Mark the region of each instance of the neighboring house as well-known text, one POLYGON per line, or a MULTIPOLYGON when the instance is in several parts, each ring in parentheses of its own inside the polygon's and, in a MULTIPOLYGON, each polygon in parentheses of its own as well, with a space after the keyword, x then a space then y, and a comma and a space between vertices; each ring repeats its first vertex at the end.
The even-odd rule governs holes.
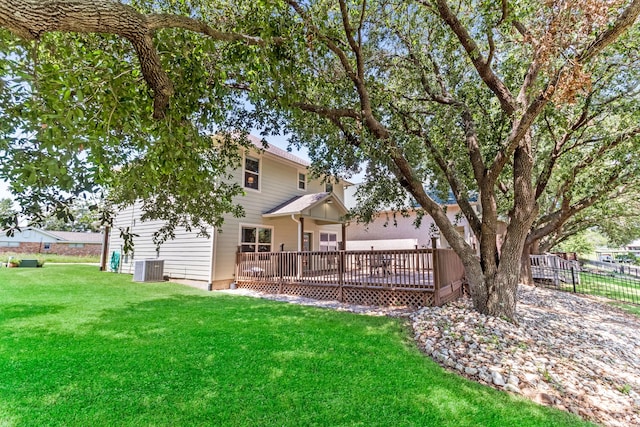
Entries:
MULTIPOLYGON (((420 227, 416 228, 415 223, 417 215, 415 210, 408 211, 407 216, 388 210, 380 212, 375 220, 368 224, 352 222, 347 229, 347 250, 356 250, 373 249, 377 250, 398 249, 428 248, 432 246, 432 238, 436 238, 437 248, 450 248, 449 244, 440 233, 431 216, 427 215, 422 217, 420 227)), ((458 205, 452 195, 446 200, 442 200, 432 195, 439 204, 446 205, 447 216, 456 227, 456 229, 472 247, 478 248, 477 241, 458 205)), ((346 189, 345 204, 350 208, 355 207, 355 192, 358 186, 353 186, 346 189)), ((472 201, 473 206, 477 205, 477 201, 472 201)))
POLYGON ((10 252, 36 254, 40 253, 45 254, 71 255, 76 256, 100 255, 102 247, 102 233, 72 232, 43 230, 31 227, 27 227, 15 232, 13 236, 7 236, 5 232, 0 232, 0 253, 10 252))
POLYGON ((624 246, 619 248, 598 247, 595 251, 597 260, 603 262, 613 262, 620 257, 626 255, 630 253, 636 256, 636 257, 640 257, 640 240, 636 240, 624 246))
POLYGON ((633 253, 636 257, 640 258, 640 240, 635 240, 627 245, 625 249, 626 249, 627 252, 633 253))
POLYGON ((210 229, 210 238, 198 237, 196 232, 187 232, 183 229, 176 230, 176 239, 165 241, 157 251, 151 235, 163 225, 161 221, 140 221, 142 213, 138 203, 117 213, 110 236, 109 257, 115 252, 121 255, 120 272, 133 274, 136 260, 153 259, 164 259, 164 275, 174 279, 187 279, 207 282, 212 289, 227 288, 234 280, 237 250, 245 252, 265 252, 310 250, 314 251, 335 250, 344 239, 342 218, 347 212, 343 203, 345 183, 335 184, 324 184, 319 180, 310 180, 308 172, 308 162, 272 145, 262 151, 260 139, 250 136, 250 141, 257 147, 243 152, 242 167, 233 172, 234 179, 244 187, 245 194, 235 201, 244 207, 245 217, 239 219, 227 215, 220 231, 210 229), (118 229, 128 227, 134 235, 134 253, 122 254, 123 242, 118 229))

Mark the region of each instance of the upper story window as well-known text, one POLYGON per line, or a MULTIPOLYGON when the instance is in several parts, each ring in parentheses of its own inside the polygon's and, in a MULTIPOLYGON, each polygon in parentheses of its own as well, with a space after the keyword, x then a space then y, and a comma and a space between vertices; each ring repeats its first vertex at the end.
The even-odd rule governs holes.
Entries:
POLYGON ((326 182, 325 185, 325 192, 333 192, 333 183, 330 182, 326 182))
POLYGON ((259 190, 260 167, 260 163, 259 159, 254 158, 246 156, 244 164, 244 187, 259 190))
POLYGON ((304 173, 298 173, 298 189, 302 190, 306 190, 306 174, 304 173))

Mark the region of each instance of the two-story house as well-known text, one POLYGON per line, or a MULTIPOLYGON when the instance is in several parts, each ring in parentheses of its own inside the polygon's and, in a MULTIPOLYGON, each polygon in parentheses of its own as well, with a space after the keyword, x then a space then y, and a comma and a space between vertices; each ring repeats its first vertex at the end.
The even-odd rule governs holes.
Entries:
POLYGON ((255 148, 243 150, 242 166, 233 172, 233 178, 244 187, 244 194, 235 201, 244 207, 245 214, 243 218, 226 217, 220 230, 210 229, 210 238, 198 237, 196 232, 176 231, 176 238, 161 245, 158 251, 152 240, 153 233, 161 227, 162 223, 158 221, 142 222, 140 218, 142 213, 138 204, 131 206, 117 213, 111 233, 109 247, 110 257, 114 252, 120 255, 119 272, 133 274, 135 260, 152 259, 164 259, 164 274, 174 279, 196 280, 206 282, 213 289, 228 288, 234 277, 237 252, 315 251, 336 250, 345 237, 342 217, 348 212, 343 203, 345 183, 323 183, 319 180, 311 180, 308 173, 308 162, 272 145, 264 150, 259 138, 248 136, 255 148), (118 230, 127 226, 134 235, 134 253, 122 254, 123 243, 118 230))

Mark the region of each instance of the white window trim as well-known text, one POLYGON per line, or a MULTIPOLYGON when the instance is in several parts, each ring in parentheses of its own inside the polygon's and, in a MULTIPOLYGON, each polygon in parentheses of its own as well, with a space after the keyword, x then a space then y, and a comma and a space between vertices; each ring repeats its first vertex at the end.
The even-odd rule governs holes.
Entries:
MULTIPOLYGON (((243 156, 242 164, 241 185, 243 189, 255 192, 261 192, 262 183, 263 179, 263 164, 261 156, 257 155, 253 155, 245 152, 243 156), (248 158, 253 159, 258 161, 258 187, 257 189, 245 186, 245 175, 247 171, 245 167, 246 167, 246 159, 248 158)), ((250 171, 249 171, 251 173, 255 173, 250 171)))
MULTIPOLYGON (((272 226, 261 224, 244 223, 240 223, 238 230, 238 247, 241 247, 243 245, 242 238, 242 228, 256 228, 271 229, 271 253, 276 251, 274 247, 276 239, 275 238, 275 230, 274 226, 272 226)), ((252 253, 261 253, 256 251, 252 253)), ((256 242, 256 246, 260 245, 256 242)))
MULTIPOLYGON (((338 250, 339 248, 338 232, 321 232, 319 233, 318 242, 318 250, 322 252, 323 251, 322 238, 322 234, 333 235, 335 235, 336 238, 335 243, 335 249, 331 249, 334 251, 338 250)), ((331 241, 330 240, 325 243, 331 243, 331 241)), ((328 248, 329 244, 324 246, 328 248)), ((329 251, 327 248, 327 252, 329 251)))
POLYGON ((306 170, 298 170, 296 174, 296 188, 300 191, 306 192, 308 188, 309 183, 308 180, 308 174, 306 170), (300 188, 299 183, 300 185, 300 174, 303 174, 305 178, 304 179, 304 188, 300 188))

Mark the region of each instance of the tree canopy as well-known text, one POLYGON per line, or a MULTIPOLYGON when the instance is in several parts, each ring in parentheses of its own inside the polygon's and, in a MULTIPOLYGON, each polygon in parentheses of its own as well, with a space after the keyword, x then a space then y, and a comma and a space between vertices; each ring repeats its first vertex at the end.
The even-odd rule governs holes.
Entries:
POLYGON ((263 128, 267 132, 292 132, 292 143, 308 146, 315 172, 346 177, 366 162, 367 174, 360 214, 365 221, 384 203, 402 208, 408 192, 429 216, 464 262, 475 307, 483 312, 513 318, 521 257, 532 247, 609 198, 637 188, 639 141, 638 25, 640 0, 458 1, 437 0, 331 1, 145 1, 117 2, 20 0, 0 3, 0 26, 11 32, 0 33, 2 86, 0 154, 4 155, 0 178, 9 178, 25 212, 37 217, 45 204, 59 203, 84 192, 108 188, 114 201, 125 204, 142 198, 147 217, 168 220, 162 238, 170 237, 174 226, 219 226, 223 213, 242 214, 232 199, 242 190, 224 178, 238 160, 238 138, 212 145, 209 133, 263 128), (479 244, 479 253, 460 236, 425 186, 453 193, 479 244), (508 229, 498 245, 498 222, 506 221, 508 229), (480 213, 469 203, 472 194, 479 199, 480 213))

